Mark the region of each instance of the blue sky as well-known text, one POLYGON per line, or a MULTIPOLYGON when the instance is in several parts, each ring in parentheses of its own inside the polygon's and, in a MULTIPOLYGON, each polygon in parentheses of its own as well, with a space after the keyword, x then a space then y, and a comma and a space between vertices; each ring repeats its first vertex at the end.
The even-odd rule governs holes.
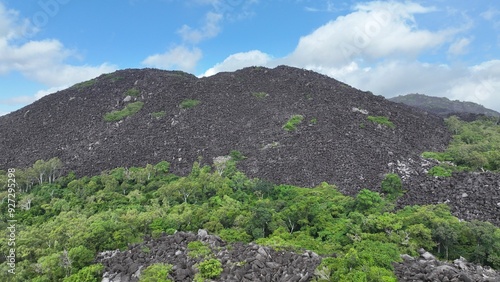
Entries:
POLYGON ((487 0, 383 1, 270 0, 42 0, 34 1, 0 0, 0 115, 16 110, 46 95, 80 82, 118 69, 151 67, 172 70, 184 70, 200 77, 256 65, 271 67, 284 64, 317 71, 364 90, 388 97, 411 93, 420 93, 480 103, 500 112, 500 4, 487 0))

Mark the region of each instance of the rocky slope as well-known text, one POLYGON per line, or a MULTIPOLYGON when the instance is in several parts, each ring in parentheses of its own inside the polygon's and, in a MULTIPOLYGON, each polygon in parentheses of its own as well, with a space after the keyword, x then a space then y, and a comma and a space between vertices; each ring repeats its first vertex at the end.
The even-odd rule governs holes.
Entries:
POLYGON ((450 100, 445 97, 434 97, 421 94, 408 94, 391 98, 388 100, 418 108, 431 113, 445 117, 452 115, 458 115, 466 118, 472 118, 476 115, 483 115, 496 117, 500 117, 500 113, 490 109, 488 109, 481 105, 471 102, 466 102, 455 100, 450 100))
POLYGON ((395 272, 399 282, 434 281, 465 281, 470 282, 474 281, 481 282, 495 282, 500 281, 500 273, 490 268, 477 265, 468 262, 462 258, 455 260, 451 263, 443 262, 438 260, 431 254, 422 249, 420 251, 420 256, 414 258, 407 255, 402 255, 403 262, 394 264, 395 272))
POLYGON ((287 183, 311 187, 323 181, 338 185, 342 191, 352 195, 363 188, 376 189, 390 163, 417 157, 422 151, 443 150, 451 137, 440 118, 356 89, 333 79, 313 72, 284 66, 273 69, 261 68, 248 68, 230 73, 222 73, 206 78, 198 78, 186 73, 149 69, 117 71, 45 97, 22 109, 0 118, 0 152, 2 156, 0 168, 29 166, 37 160, 58 157, 64 162, 66 170, 73 170, 79 175, 90 175, 119 166, 140 166, 165 160, 171 162, 173 172, 183 174, 189 171, 193 162, 202 157, 202 163, 211 164, 214 157, 226 155, 232 150, 238 150, 248 157, 238 165, 250 176, 262 178, 277 183, 287 183), (122 109, 134 102, 143 102, 144 106, 139 112, 120 121, 110 122, 103 120, 106 113, 122 109), (301 115, 305 118, 295 131, 286 131, 281 127, 294 115, 301 115), (367 116, 385 116, 394 124, 394 128, 369 121, 367 116), (199 105, 184 109, 179 106, 186 99, 199 100, 199 105))
MULTIPOLYGON (((148 239, 142 243, 131 246, 125 251, 108 251, 99 254, 96 261, 105 265, 103 282, 138 282, 141 272, 153 263, 166 263, 174 266, 168 277, 173 281, 192 281, 198 271, 197 266, 204 258, 190 256, 187 246, 190 242, 200 241, 209 246, 212 251, 212 257, 221 261, 223 270, 219 278, 210 281, 246 282, 265 281, 300 282, 305 281, 312 281, 316 276, 315 270, 320 263, 322 258, 313 252, 306 251, 300 254, 287 251, 276 251, 268 247, 252 244, 244 244, 240 243, 228 244, 216 236, 210 235, 204 230, 199 230, 197 234, 186 232, 178 232, 173 235, 164 235, 157 239, 148 239)), ((458 259, 451 263, 440 261, 431 254, 422 249, 419 257, 414 258, 407 255, 402 255, 402 262, 393 264, 398 281, 500 281, 500 273, 489 268, 469 263, 463 259, 458 259)))
POLYGON ((192 233, 184 232, 178 232, 170 236, 165 235, 157 239, 149 239, 142 243, 132 246, 126 251, 110 251, 101 253, 96 260, 105 266, 103 281, 112 282, 137 282, 142 270, 154 263, 163 263, 172 264, 173 268, 169 276, 172 281, 192 281, 198 271, 196 265, 205 258, 190 256, 187 247, 189 243, 198 240, 210 246, 212 253, 212 258, 218 259, 222 264, 223 271, 217 281, 251 282, 258 281, 278 281, 297 282, 310 281, 314 275, 314 271, 321 261, 320 257, 314 253, 307 251, 301 254, 285 251, 276 251, 268 247, 260 246, 252 243, 248 244, 237 243, 229 245, 216 236, 207 234, 206 230, 199 230, 197 235, 192 233))

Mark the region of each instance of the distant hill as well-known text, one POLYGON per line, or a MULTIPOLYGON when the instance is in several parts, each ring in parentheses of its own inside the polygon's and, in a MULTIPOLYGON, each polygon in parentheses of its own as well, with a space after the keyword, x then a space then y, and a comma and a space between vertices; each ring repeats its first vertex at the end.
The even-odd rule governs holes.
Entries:
POLYGON ((247 158, 239 163, 240 168, 251 177, 257 177, 276 183, 285 183, 304 186, 314 186, 323 181, 338 185, 342 191, 353 194, 361 189, 378 187, 385 173, 390 172, 389 164, 417 158, 424 151, 444 150, 451 136, 441 119, 404 105, 393 103, 380 96, 358 90, 329 77, 310 71, 284 66, 273 68, 253 67, 203 78, 199 78, 184 72, 149 69, 128 69, 101 76, 47 96, 24 108, 0 118, 0 132, 9 133, 0 135, 0 168, 29 166, 37 160, 59 157, 67 170, 73 170, 79 175, 92 175, 117 167, 143 166, 165 160, 171 163, 173 172, 184 175, 189 172, 193 163, 202 157, 202 164, 211 164, 214 157, 227 155, 233 150, 239 151, 247 158))
POLYGON ((443 117, 447 117, 451 115, 457 115, 465 118, 462 119, 473 119, 475 115, 483 115, 496 117, 500 117, 500 113, 490 109, 488 109, 477 103, 454 100, 450 100, 445 97, 434 97, 421 94, 408 94, 406 95, 399 96, 388 99, 394 102, 405 104, 443 117))

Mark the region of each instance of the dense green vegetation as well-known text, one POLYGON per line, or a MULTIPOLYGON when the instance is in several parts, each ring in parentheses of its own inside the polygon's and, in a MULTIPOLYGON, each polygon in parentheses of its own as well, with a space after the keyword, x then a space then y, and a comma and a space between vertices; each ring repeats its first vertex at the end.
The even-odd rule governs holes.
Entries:
POLYGON ((194 107, 201 103, 201 101, 192 99, 186 99, 181 102, 180 107, 183 109, 189 109, 194 107))
POLYGON ((451 116, 445 120, 448 127, 453 134, 453 138, 448 148, 443 152, 428 152, 422 153, 423 157, 435 159, 443 163, 433 168, 428 173, 435 176, 450 176, 453 171, 467 170, 472 171, 481 170, 500 171, 500 128, 497 118, 485 118, 471 122, 466 122, 462 121, 455 116, 451 116))
POLYGON ((143 102, 137 101, 139 102, 135 102, 127 104, 124 109, 107 113, 104 116, 105 121, 111 122, 112 121, 118 121, 124 118, 132 115, 136 113, 141 110, 144 104, 143 102))
MULTIPOLYGON (((73 173, 60 177, 53 169, 51 181, 44 175, 39 180, 34 175, 57 161, 39 162, 29 169, 16 171, 18 188, 16 214, 16 274, 14 278, 7 272, 8 266, 3 260, 0 266, 0 281, 29 281, 98 281, 103 265, 94 264, 93 259, 97 253, 105 250, 126 249, 128 244, 142 241, 145 235, 156 237, 163 232, 171 234, 177 230, 197 232, 201 227, 231 242, 248 242, 253 241, 279 249, 297 250, 308 249, 326 257, 316 271, 320 281, 396 281, 392 271, 391 262, 398 261, 401 253, 416 255, 416 250, 422 247, 450 260, 462 256, 471 261, 500 268, 500 229, 486 222, 463 222, 452 216, 447 205, 410 206, 395 212, 393 201, 403 192, 398 175, 387 175, 382 185, 384 195, 366 189, 362 190, 354 197, 343 195, 332 185, 323 183, 313 188, 304 188, 287 185, 276 185, 260 179, 250 179, 236 169, 235 158, 243 157, 234 150, 231 157, 220 158, 215 166, 201 166, 195 162, 189 175, 182 177, 170 174, 168 161, 144 167, 117 168, 91 177, 76 178, 73 173)), ((188 244, 188 255, 203 258, 203 262, 198 265, 200 279, 214 277, 220 274, 220 266, 205 246, 199 242, 188 244)), ((7 200, 0 204, 1 230, 7 230, 7 200)), ((0 240, 1 253, 7 254, 10 248, 5 235, 0 240)), ((5 172, 0 172, 0 185, 4 188, 7 182, 5 172)), ((0 198, 6 199, 7 191, 3 188, 0 198)), ((152 273, 164 273, 165 268, 159 268, 152 273)))
POLYGON ((287 131, 294 131, 296 130, 298 125, 301 123, 304 118, 304 116, 300 115, 294 115, 281 127, 287 131))
POLYGON ((383 125, 388 127, 393 128, 395 127, 394 123, 390 121, 388 117, 382 116, 367 116, 367 119, 372 122, 378 124, 383 125))

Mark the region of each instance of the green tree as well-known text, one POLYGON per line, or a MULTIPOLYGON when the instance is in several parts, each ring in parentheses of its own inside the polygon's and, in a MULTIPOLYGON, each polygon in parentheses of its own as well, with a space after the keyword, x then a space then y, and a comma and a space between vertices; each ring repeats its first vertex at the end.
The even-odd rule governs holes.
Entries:
POLYGON ((357 195, 355 201, 356 208, 360 211, 366 214, 380 212, 384 204, 383 200, 377 192, 373 192, 367 189, 362 189, 357 195))
POLYGON ((68 251, 68 256, 72 263, 72 267, 79 270, 90 264, 94 259, 94 252, 88 249, 84 246, 80 245, 80 246, 72 248, 68 251))
POLYGON ((389 173, 388 175, 387 173, 381 184, 381 188, 383 192, 387 194, 387 199, 392 201, 403 195, 403 190, 401 178, 397 174, 393 173, 389 173))
POLYGON ((102 264, 95 264, 82 268, 81 270, 74 274, 68 277, 64 278, 63 282, 83 282, 81 281, 90 282, 98 282, 102 280, 102 273, 104 268, 102 264))

